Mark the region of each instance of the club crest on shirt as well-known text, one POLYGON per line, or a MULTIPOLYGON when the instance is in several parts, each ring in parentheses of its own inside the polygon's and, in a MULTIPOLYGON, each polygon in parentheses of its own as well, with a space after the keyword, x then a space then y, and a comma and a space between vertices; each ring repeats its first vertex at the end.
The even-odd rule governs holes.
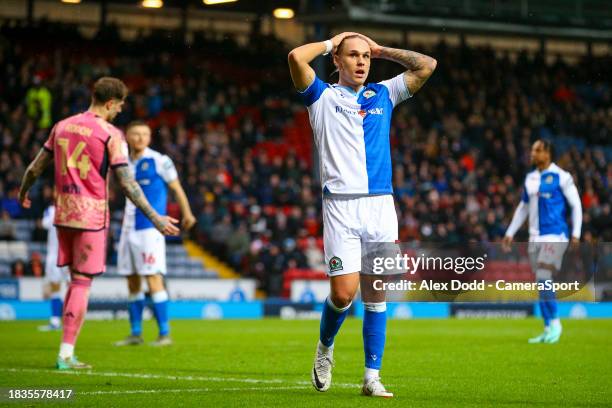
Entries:
POLYGON ((149 166, 149 163, 146 161, 144 161, 141 165, 141 170, 145 171, 148 170, 149 166))
POLYGON ((372 90, 366 90, 363 94, 363 96, 367 99, 371 98, 372 96, 377 95, 375 94, 377 93, 372 90))
POLYGON ((551 184, 553 181, 553 177, 552 175, 548 175, 545 179, 544 182, 547 184, 551 184))

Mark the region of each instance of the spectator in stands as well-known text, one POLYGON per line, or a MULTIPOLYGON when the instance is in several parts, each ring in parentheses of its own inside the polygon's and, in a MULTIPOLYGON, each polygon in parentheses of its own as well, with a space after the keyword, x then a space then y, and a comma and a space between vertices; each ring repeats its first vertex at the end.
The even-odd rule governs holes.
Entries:
POLYGON ((11 275, 14 277, 19 278, 27 275, 26 266, 25 262, 22 260, 15 260, 11 266, 11 275))
POLYGON ((323 271, 325 267, 324 254, 322 250, 317 246, 316 239, 312 237, 308 237, 305 252, 306 259, 308 268, 314 270, 323 271))
POLYGON ((230 265, 237 270, 243 269, 243 260, 249 250, 251 240, 250 239, 246 223, 243 221, 239 222, 238 226, 232 230, 228 238, 227 247, 230 265))
POLYGON ((7 241, 11 241, 16 240, 17 235, 17 231, 15 222, 11 218, 9 212, 5 210, 2 210, 0 221, 0 240, 7 241))
POLYGON ((232 220, 230 215, 225 215, 212 227, 210 241, 215 254, 224 259, 227 254, 227 246, 229 239, 232 234, 233 229, 232 220))
POLYGON ((35 75, 32 81, 32 85, 26 94, 26 104, 28 117, 34 121, 39 129, 48 129, 51 125, 52 121, 51 112, 52 95, 48 88, 44 84, 42 79, 39 75, 35 75))
POLYGON ((18 198, 19 186, 12 186, 8 191, 8 195, 0 200, 0 209, 8 214, 12 218, 17 218, 21 215, 22 211, 18 198))

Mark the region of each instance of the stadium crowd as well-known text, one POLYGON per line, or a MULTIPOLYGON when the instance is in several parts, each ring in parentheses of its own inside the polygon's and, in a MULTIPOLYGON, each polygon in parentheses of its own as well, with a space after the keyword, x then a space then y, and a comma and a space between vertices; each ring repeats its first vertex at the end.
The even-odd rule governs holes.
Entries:
MULTIPOLYGON (((8 22, 0 28, 0 228, 0 240, 14 237, 13 218, 39 218, 52 199, 49 176, 33 193, 33 209, 25 211, 17 203, 17 192, 25 167, 41 147, 54 121, 88 108, 90 83, 99 76, 112 75, 124 79, 131 91, 124 110, 115 123, 120 127, 135 119, 146 119, 154 131, 153 147, 170 156, 174 161, 199 223, 191 236, 244 275, 256 277, 269 295, 279 295, 283 271, 292 267, 323 270, 320 191, 305 110, 290 82, 286 61, 288 47, 277 39, 253 34, 245 47, 230 39, 197 33, 189 45, 184 45, 177 33, 158 32, 132 41, 121 41, 112 26, 91 39, 84 39, 73 26, 40 22, 34 28, 8 22)), ((438 242, 499 241, 520 198, 521 186, 528 166, 531 141, 539 137, 552 139, 558 152, 555 162, 575 176, 584 208, 583 240, 612 241, 612 160, 612 124, 610 78, 611 57, 586 57, 573 66, 559 58, 550 65, 541 54, 502 55, 489 48, 449 47, 442 42, 426 52, 439 60, 435 74, 415 97, 395 109, 391 134, 395 189, 401 240, 438 242)), ((373 61, 371 80, 381 80, 401 72, 401 68, 387 62, 373 61)), ((120 220, 123 207, 121 194, 112 194, 113 219, 120 220)), ((177 206, 170 204, 169 212, 176 214, 177 206)))

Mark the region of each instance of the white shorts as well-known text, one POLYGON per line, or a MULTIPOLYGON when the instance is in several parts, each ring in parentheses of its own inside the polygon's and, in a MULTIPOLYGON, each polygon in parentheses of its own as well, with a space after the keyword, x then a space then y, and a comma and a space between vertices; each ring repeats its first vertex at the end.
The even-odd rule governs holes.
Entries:
POLYGON ((121 235, 119 243, 117 268, 120 275, 134 275, 132 274, 145 275, 166 274, 166 251, 165 238, 160 232, 153 228, 142 229, 144 230, 123 229, 121 235))
POLYGON ((370 242, 395 243, 398 238, 398 224, 393 195, 378 195, 351 198, 325 197, 323 203, 324 249, 325 253, 326 271, 329 276, 337 276, 361 271, 362 243, 370 242))
POLYGON ((533 239, 529 243, 528 250, 530 262, 534 273, 537 273, 538 268, 538 264, 542 264, 553 265, 557 271, 561 269, 564 254, 567 248, 568 244, 567 238, 563 235, 544 235, 533 239))

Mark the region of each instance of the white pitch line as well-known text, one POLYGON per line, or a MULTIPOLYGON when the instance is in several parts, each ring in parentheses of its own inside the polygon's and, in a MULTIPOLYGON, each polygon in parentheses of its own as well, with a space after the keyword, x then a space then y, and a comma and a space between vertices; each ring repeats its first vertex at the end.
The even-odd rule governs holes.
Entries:
POLYGON ((186 393, 209 392, 221 392, 244 391, 267 391, 304 389, 304 386, 282 386, 280 387, 248 387, 244 388, 240 387, 224 388, 213 389, 209 388, 198 388, 176 389, 159 389, 137 390, 127 390, 105 391, 75 392, 75 396, 84 395, 105 395, 128 394, 144 394, 167 393, 186 393))
POLYGON ((170 375, 150 374, 132 373, 110 372, 84 371, 63 371, 55 370, 33 369, 20 369, 11 368, 7 369, 0 369, 1 371, 20 372, 42 372, 67 375, 74 375, 78 376, 83 375, 91 376, 114 377, 139 378, 142 379, 159 379, 181 381, 228 382, 261 383, 275 384, 276 383, 280 384, 287 382, 279 379, 263 379, 241 378, 208 377, 200 376, 180 376, 170 375))
MULTIPOLYGON (((233 382, 253 384, 297 384, 301 386, 310 384, 310 381, 290 381, 279 379, 264 379, 242 378, 209 377, 199 376, 190 376, 170 375, 111 372, 83 371, 64 371, 43 369, 27 368, 0 368, 0 371, 13 372, 22 372, 43 373, 67 375, 84 376, 115 377, 147 379, 158 379, 178 381, 191 381, 214 382, 233 382)), ((347 383, 333 383, 333 387, 350 388, 361 387, 357 384, 347 383)))

